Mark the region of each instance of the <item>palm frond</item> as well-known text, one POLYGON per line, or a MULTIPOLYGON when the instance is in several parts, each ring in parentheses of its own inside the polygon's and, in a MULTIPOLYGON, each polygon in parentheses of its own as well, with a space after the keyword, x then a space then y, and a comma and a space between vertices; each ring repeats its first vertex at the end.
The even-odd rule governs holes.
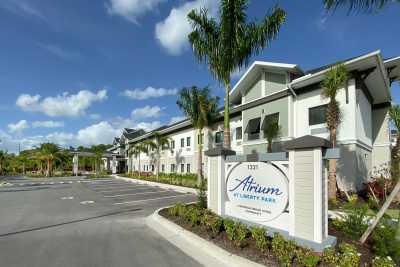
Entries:
POLYGON ((400 0, 325 0, 323 1, 325 8, 329 11, 335 11, 338 7, 343 6, 348 6, 348 12, 351 13, 352 11, 361 12, 371 12, 379 10, 383 8, 388 4, 395 2, 400 3, 400 0))
POLYGON ((395 105, 391 107, 390 106, 389 113, 390 119, 396 128, 397 132, 400 132, 400 107, 399 105, 395 105))

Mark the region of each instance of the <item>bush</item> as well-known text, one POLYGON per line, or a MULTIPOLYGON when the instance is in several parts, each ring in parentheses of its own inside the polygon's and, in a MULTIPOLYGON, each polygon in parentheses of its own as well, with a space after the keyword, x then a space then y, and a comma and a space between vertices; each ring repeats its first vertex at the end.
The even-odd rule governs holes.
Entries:
POLYGON ((195 226, 199 225, 202 217, 202 211, 196 208, 192 208, 190 211, 189 218, 189 222, 190 222, 192 227, 195 226))
POLYGON ((314 267, 318 265, 321 259, 322 258, 318 256, 313 254, 310 250, 301 248, 299 248, 296 250, 296 254, 297 262, 301 265, 307 267, 314 267))
POLYGON ((392 225, 387 219, 383 219, 377 226, 374 230, 371 236, 370 242, 373 252, 378 256, 382 257, 391 256, 396 262, 400 262, 400 241, 396 239, 396 231, 397 233, 396 225, 392 225))
POLYGON ((274 234, 274 236, 272 240, 272 244, 271 246, 273 251, 281 264, 281 265, 286 266, 291 266, 293 259, 295 255, 296 247, 295 243, 292 241, 287 241, 279 234, 274 234))
POLYGON ((389 257, 375 257, 373 261, 372 262, 372 267, 395 267, 396 265, 393 260, 389 257))
POLYGON ((346 215, 343 221, 337 219, 333 221, 334 226, 343 232, 347 236, 353 239, 358 239, 364 233, 368 226, 368 219, 367 215, 368 209, 368 204, 363 204, 359 205, 355 204, 354 205, 350 202, 345 205, 346 215))
POLYGON ((322 259, 324 263, 329 264, 327 265, 335 266, 336 264, 339 260, 339 256, 336 252, 334 248, 327 248, 326 250, 325 248, 322 259))
POLYGON ((225 219, 223 223, 228 239, 232 241, 235 240, 236 235, 235 224, 233 220, 229 219, 225 219))
POLYGON ((242 248, 243 247, 245 246, 245 242, 244 242, 249 233, 249 231, 245 225, 239 222, 238 222, 236 223, 235 224, 235 229, 236 233, 235 240, 235 245, 242 248))
POLYGON ((256 247, 263 253, 265 253, 266 252, 268 248, 268 244, 266 234, 266 229, 262 227, 252 227, 250 230, 252 236, 256 243, 256 247))
POLYGON ((211 229, 212 232, 214 236, 218 235, 222 230, 224 222, 222 218, 220 217, 214 217, 210 225, 211 229))
POLYGON ((339 246, 340 257, 338 261, 336 266, 341 267, 358 267, 360 262, 360 258, 358 254, 357 250, 353 245, 345 243, 341 243, 339 246))
POLYGON ((168 210, 169 215, 172 216, 176 217, 177 216, 182 216, 184 213, 184 209, 185 211, 186 207, 185 205, 181 203, 178 203, 172 207, 171 206, 168 210))

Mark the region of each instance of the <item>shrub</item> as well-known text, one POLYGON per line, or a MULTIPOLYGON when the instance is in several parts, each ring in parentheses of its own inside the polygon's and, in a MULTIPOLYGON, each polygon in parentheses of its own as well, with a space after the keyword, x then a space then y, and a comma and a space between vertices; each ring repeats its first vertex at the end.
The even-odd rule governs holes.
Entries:
POLYGON ((272 240, 272 244, 271 246, 273 251, 281 264, 281 265, 286 266, 291 266, 293 259, 295 255, 296 247, 295 243, 292 241, 286 241, 282 236, 278 234, 274 234, 274 236, 272 240))
POLYGON ((235 229, 236 233, 235 240, 235 245, 239 247, 244 247, 245 245, 245 243, 244 242, 249 233, 249 231, 245 225, 239 222, 238 222, 236 223, 235 224, 235 229))
POLYGON ((222 230, 222 229, 224 222, 222 218, 217 216, 215 217, 214 217, 210 225, 212 232, 214 236, 218 235, 222 230))
POLYGON ((373 252, 378 256, 382 257, 391 256, 396 262, 400 262, 400 241, 396 239, 396 231, 397 233, 396 225, 392 225, 387 219, 383 219, 381 223, 375 228, 371 236, 370 242, 373 252))
POLYGON ((206 191, 205 189, 206 185, 204 181, 204 179, 202 179, 198 191, 197 199, 197 203, 198 207, 202 209, 206 209, 207 207, 207 198, 206 191))
POLYGON ((313 254, 310 250, 301 248, 299 248, 296 250, 296 254, 297 262, 301 265, 307 267, 314 267, 318 265, 321 259, 322 258, 318 256, 313 254))
POLYGON ((336 266, 341 267, 358 267, 360 262, 360 258, 358 254, 357 250, 353 245, 346 243, 341 243, 339 246, 340 257, 338 261, 336 266))
POLYGON ((186 222, 191 223, 192 218, 192 214, 194 209, 193 207, 190 207, 186 208, 182 215, 183 218, 186 222))
POLYGON ((233 220, 229 219, 225 219, 223 223, 228 239, 232 241, 235 240, 236 235, 235 224, 233 220))
POLYGON ((354 205, 350 202, 345 205, 346 215, 343 221, 337 219, 333 221, 333 224, 347 236, 353 239, 358 239, 365 231, 368 226, 368 219, 367 215, 368 209, 368 204, 354 205))
POLYGON ((372 262, 372 267, 395 267, 396 265, 393 260, 389 257, 375 257, 372 262))
POLYGON ((183 210, 186 208, 182 203, 178 203, 172 207, 171 206, 168 210, 169 215, 176 217, 177 216, 181 216, 183 214, 183 210))
POLYGON ((199 225, 202 217, 202 211, 196 208, 192 208, 190 212, 189 218, 189 222, 190 222, 192 227, 195 226, 199 225))
POLYGON ((336 252, 334 248, 327 248, 326 250, 325 248, 322 259, 324 263, 329 264, 327 265, 335 266, 336 264, 339 260, 339 256, 336 252))
POLYGON ((250 230, 252 236, 256 243, 256 247, 263 253, 265 253, 266 252, 268 248, 268 244, 266 234, 266 229, 262 227, 252 227, 250 230))

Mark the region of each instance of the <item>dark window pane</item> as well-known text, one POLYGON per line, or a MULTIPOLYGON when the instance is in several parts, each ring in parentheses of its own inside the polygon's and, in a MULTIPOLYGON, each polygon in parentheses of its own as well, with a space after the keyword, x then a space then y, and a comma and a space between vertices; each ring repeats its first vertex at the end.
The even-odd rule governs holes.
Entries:
POLYGON ((259 139, 260 130, 260 126, 261 118, 256 118, 249 120, 248 124, 246 128, 245 132, 248 133, 248 140, 252 140, 259 139))
POLYGON ((219 131, 221 132, 216 132, 215 135, 215 143, 218 144, 223 142, 223 131, 219 131))
POLYGON ((242 138, 242 127, 237 127, 236 130, 236 140, 241 140, 242 138))
POLYGON ((322 124, 326 122, 326 111, 327 105, 321 105, 323 106, 312 107, 314 108, 309 108, 309 125, 313 125, 322 124))

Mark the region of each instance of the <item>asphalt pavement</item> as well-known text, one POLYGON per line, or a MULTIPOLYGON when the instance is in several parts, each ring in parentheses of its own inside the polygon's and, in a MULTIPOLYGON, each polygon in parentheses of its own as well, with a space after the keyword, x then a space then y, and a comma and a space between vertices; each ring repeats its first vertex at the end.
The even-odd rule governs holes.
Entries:
POLYGON ((192 194, 187 194, 152 186, 136 184, 114 179, 99 179, 93 180, 76 177, 68 177, 48 179, 26 179, 21 176, 0 181, 0 267, 36 267, 80 266, 84 267, 127 266, 147 266, 151 267, 162 266, 200 266, 198 263, 148 228, 145 224, 145 218, 159 208, 179 202, 192 202, 197 198, 192 194))

